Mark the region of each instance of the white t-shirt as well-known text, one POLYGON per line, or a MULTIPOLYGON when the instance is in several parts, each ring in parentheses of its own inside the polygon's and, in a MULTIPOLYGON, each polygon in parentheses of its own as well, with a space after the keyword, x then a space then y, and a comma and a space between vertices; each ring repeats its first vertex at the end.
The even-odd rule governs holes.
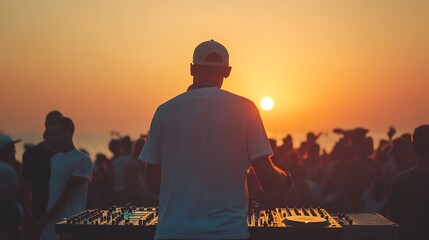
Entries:
MULTIPOLYGON (((49 211, 58 200, 65 188, 65 187, 71 176, 75 176, 87 179, 89 180, 92 172, 92 164, 90 158, 84 153, 75 149, 65 153, 60 152, 52 156, 51 161, 51 174, 49 184, 49 197, 47 211, 49 211)), ((48 223, 42 231, 41 240, 51 240, 55 239, 55 233, 54 229, 55 223, 64 218, 80 213, 86 209, 86 204, 88 184, 88 181, 78 188, 72 198, 67 203, 64 209, 48 223)))
POLYGON ((250 166, 252 160, 265 155, 271 155, 272 151, 258 111, 254 103, 247 99, 215 87, 191 90, 182 94, 161 105, 157 110, 152 120, 149 137, 139 158, 144 161, 153 164, 161 165, 160 214, 155 236, 156 239, 227 239, 248 238, 249 234, 246 221, 246 216, 248 204, 248 196, 246 178, 246 171, 250 166))

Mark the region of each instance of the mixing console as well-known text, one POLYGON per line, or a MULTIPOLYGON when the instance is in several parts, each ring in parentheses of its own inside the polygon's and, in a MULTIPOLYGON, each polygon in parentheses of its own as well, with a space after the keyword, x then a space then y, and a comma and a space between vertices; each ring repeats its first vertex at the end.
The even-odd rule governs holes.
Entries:
POLYGON ((157 218, 158 220, 157 212, 158 214, 157 208, 151 207, 138 207, 128 205, 119 208, 115 207, 112 207, 107 210, 102 210, 98 209, 92 210, 87 210, 77 215, 67 218, 60 223, 64 224, 65 223, 69 225, 100 225, 123 226, 131 225, 134 226, 153 226, 157 224, 157 218))
POLYGON ((342 227, 343 239, 352 240, 393 240, 398 239, 399 233, 399 226, 395 223, 391 221, 376 213, 353 213, 343 214, 339 213, 332 216, 342 227))
MULTIPOLYGON (((389 239, 396 239, 398 226, 379 215, 371 215, 372 219, 365 221, 368 217, 361 214, 348 215, 340 214, 332 216, 323 208, 295 208, 281 208, 261 210, 252 210, 247 217, 247 222, 252 239, 256 240, 263 239, 328 239, 332 240, 339 239, 351 239, 355 240, 368 239, 364 234, 357 234, 359 228, 365 231, 371 237, 378 226, 384 226, 384 230, 389 230, 391 234, 389 239), (375 220, 379 220, 377 221, 383 224, 377 224, 375 220)), ((104 210, 97 209, 91 210, 87 210, 81 213, 62 220, 56 224, 56 231, 61 239, 109 239, 113 240, 120 239, 153 239, 158 219, 158 209, 155 207, 138 207, 128 204, 122 207, 114 207, 104 210)))

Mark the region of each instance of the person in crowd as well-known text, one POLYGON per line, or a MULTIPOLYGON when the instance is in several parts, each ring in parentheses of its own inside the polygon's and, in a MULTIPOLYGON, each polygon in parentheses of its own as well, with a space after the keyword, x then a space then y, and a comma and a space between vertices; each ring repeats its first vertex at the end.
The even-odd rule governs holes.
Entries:
POLYGON ((152 192, 160 192, 159 219, 154 239, 249 239, 249 234, 246 221, 246 215, 248 208, 248 194, 246 184, 246 174, 249 167, 253 168, 263 189, 285 191, 289 189, 292 181, 287 174, 273 165, 270 157, 273 153, 257 108, 250 100, 221 89, 224 79, 230 75, 229 57, 227 49, 217 41, 211 40, 202 43, 195 48, 193 62, 190 67, 193 83, 187 91, 159 106, 152 120, 148 139, 139 158, 147 163, 146 172, 146 180, 152 192))
POLYGON ((156 201, 156 196, 152 196, 148 190, 145 186, 144 181, 144 176, 145 166, 144 162, 138 160, 138 157, 142 150, 145 143, 145 140, 141 137, 135 141, 134 145, 134 149, 124 168, 124 181, 125 185, 124 190, 125 202, 134 204, 135 205, 148 205, 157 206, 158 204, 156 201))
POLYGON ((122 148, 121 152, 121 156, 117 157, 114 161, 112 161, 110 166, 109 177, 112 182, 113 180, 113 205, 122 205, 126 204, 126 196, 124 195, 125 189, 125 179, 126 175, 125 171, 125 167, 130 160, 131 160, 132 148, 133 147, 131 139, 129 136, 125 136, 120 139, 122 148))
POLYGON ((45 120, 45 132, 43 136, 43 141, 25 151, 22 160, 22 184, 23 202, 26 215, 33 215, 34 218, 39 219, 45 214, 48 202, 48 194, 50 171, 50 165, 51 157, 58 151, 46 141, 46 128, 55 120, 62 117, 62 114, 58 111, 54 110, 47 114, 45 120))
POLYGON ((15 161, 15 144, 21 140, 14 140, 8 135, 0 134, 0 239, 5 239, 18 240, 22 238, 22 231, 21 226, 23 222, 24 213, 19 197, 19 188, 18 177, 11 164, 15 161))
POLYGON ((97 153, 96 156, 93 167, 92 176, 92 180, 89 185, 88 192, 87 208, 92 209, 101 207, 102 201, 104 195, 106 176, 106 172, 108 164, 108 159, 106 155, 102 153, 97 153))
POLYGON ((395 178, 393 182, 388 207, 388 217, 400 226, 400 240, 418 240, 429 239, 429 179, 429 125, 422 125, 416 128, 412 136, 412 144, 415 155, 417 158, 417 162, 414 167, 399 174, 395 178))
POLYGON ((102 198, 99 207, 106 208, 111 206, 114 204, 115 188, 114 170, 113 163, 119 158, 123 155, 123 148, 120 134, 117 132, 112 132, 112 135, 119 138, 113 138, 109 141, 108 146, 109 151, 112 153, 112 157, 108 159, 107 166, 106 170, 103 177, 104 183, 102 193, 102 198))
POLYGON ((307 133, 307 140, 304 142, 302 142, 298 150, 298 151, 303 159, 307 159, 312 160, 316 158, 319 154, 320 150, 320 146, 317 142, 317 139, 320 137, 321 133, 320 133, 316 135, 312 132, 308 132, 310 133, 307 133))
POLYGON ((61 117, 56 119, 50 124, 47 127, 45 134, 47 143, 59 152, 52 156, 51 161, 51 173, 49 181, 49 196, 47 210, 46 214, 41 217, 38 221, 34 223, 32 230, 32 235, 36 236, 41 232, 40 240, 52 240, 56 239, 55 230, 54 228, 56 223, 63 218, 78 214, 86 209, 86 205, 88 184, 92 170, 92 164, 89 156, 77 150, 73 142, 73 136, 75 129, 74 122, 69 118, 65 117, 61 117))

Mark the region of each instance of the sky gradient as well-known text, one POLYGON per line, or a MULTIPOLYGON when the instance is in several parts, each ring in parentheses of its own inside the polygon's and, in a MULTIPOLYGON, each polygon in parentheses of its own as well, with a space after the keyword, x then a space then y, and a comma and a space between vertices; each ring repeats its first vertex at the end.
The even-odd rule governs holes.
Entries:
POLYGON ((44 118, 47 112, 56 109, 73 119, 79 132, 108 132, 115 130, 124 133, 147 132, 153 113, 158 105, 183 92, 192 81, 189 71, 193 50, 202 41, 214 39, 225 45, 230 52, 231 75, 224 83, 223 89, 242 95, 258 103, 265 95, 274 99, 274 109, 268 112, 260 110, 266 129, 273 132, 324 131, 337 127, 350 128, 361 126, 377 131, 386 131, 391 124, 401 131, 411 131, 418 125, 429 122, 429 0, 349 1, 272 1, 238 0, 198 1, 194 0, 172 1, 43 1, 0 1, 0 87, 0 129, 10 134, 28 132, 42 131, 44 118))

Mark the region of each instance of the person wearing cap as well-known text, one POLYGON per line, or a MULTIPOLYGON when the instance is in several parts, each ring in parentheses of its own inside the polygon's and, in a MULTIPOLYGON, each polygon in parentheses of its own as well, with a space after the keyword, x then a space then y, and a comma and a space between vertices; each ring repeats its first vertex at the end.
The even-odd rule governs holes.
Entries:
POLYGON ((23 221, 23 210, 21 205, 19 202, 19 188, 18 177, 11 165, 15 159, 15 154, 16 152, 14 144, 21 140, 14 140, 9 136, 4 134, 0 134, 0 239, 21 239, 21 225, 23 221))
POLYGON ((159 219, 154 239, 249 239, 246 217, 248 202, 248 193, 246 181, 247 169, 253 167, 263 188, 267 190, 287 190, 291 184, 290 177, 272 164, 270 157, 273 153, 257 108, 253 102, 245 98, 221 89, 224 79, 230 75, 229 55, 226 47, 213 40, 202 43, 195 48, 190 70, 193 80, 187 91, 171 99, 158 107, 152 120, 148 139, 138 159, 146 162, 146 180, 149 187, 153 192, 159 192, 159 219))

